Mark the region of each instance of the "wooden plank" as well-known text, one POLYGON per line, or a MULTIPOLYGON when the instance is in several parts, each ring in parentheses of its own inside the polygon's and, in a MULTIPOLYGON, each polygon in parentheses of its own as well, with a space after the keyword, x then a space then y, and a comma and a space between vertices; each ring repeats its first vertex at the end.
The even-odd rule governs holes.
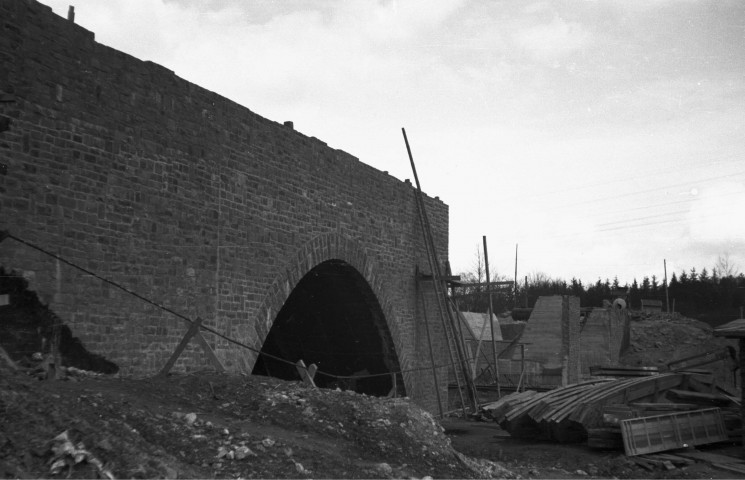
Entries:
POLYGON ((197 332, 194 337, 197 342, 202 348, 210 363, 214 366, 217 371, 222 372, 226 371, 224 367, 217 357, 213 350, 208 343, 201 333, 202 332, 197 332))
POLYGON ((566 417, 561 415, 561 412, 566 411, 567 408, 572 408, 577 405, 578 401, 582 399, 590 392, 594 391, 599 387, 596 385, 589 385, 580 389, 573 395, 560 400, 561 401, 554 402, 551 409, 546 412, 540 419, 553 422, 562 420, 566 417))
POLYGON ((627 406, 648 411, 678 411, 693 410, 701 408, 697 404, 689 403, 677 403, 663 402, 659 403, 641 402, 631 402, 627 406))
MULTIPOLYGON (((649 377, 629 380, 618 384, 620 388, 613 389, 591 399, 592 402, 587 401, 586 403, 594 403, 599 407, 606 404, 615 403, 628 403, 635 400, 649 396, 657 392, 664 392, 679 385, 684 378, 684 374, 669 374, 662 374, 655 377, 649 377)), ((579 410, 579 415, 572 415, 571 419, 583 424, 585 415, 579 410)))
POLYGON ((674 397, 691 402, 701 404, 721 406, 728 406, 732 403, 729 397, 721 394, 697 392, 677 389, 671 389, 667 392, 674 397))
POLYGON ((730 357, 729 352, 725 347, 721 349, 700 354, 673 361, 668 363, 668 368, 672 371, 676 371, 688 369, 726 359, 730 357))
POLYGON ((314 376, 318 367, 314 364, 312 364, 307 368, 305 364, 301 358, 296 364, 296 368, 301 377, 304 384, 311 387, 316 388, 314 381, 314 376))
POLYGON ((695 464, 696 460, 669 453, 656 453, 654 454, 647 454, 642 457, 647 458, 657 459, 665 461, 669 461, 675 465, 681 465, 685 466, 695 464))
POLYGON ((721 464, 728 464, 745 463, 745 460, 733 457, 712 453, 694 450, 692 451, 688 451, 676 452, 676 455, 681 457, 712 464, 716 463, 721 464))
POLYGON ((652 455, 644 455, 637 457, 642 459, 645 461, 649 462, 657 467, 666 469, 667 470, 673 470, 676 468, 671 461, 656 458, 652 455))
POLYGON ((745 465, 741 464, 729 464, 713 463, 712 466, 723 470, 737 473, 745 475, 745 465))
POLYGON ((18 370, 18 366, 10 357, 2 346, 0 346, 0 359, 3 360, 5 364, 13 370, 16 371, 18 370))
POLYGON ((198 317, 195 321, 192 322, 189 328, 173 353, 165 365, 157 375, 157 376, 162 377, 167 376, 168 373, 182 353, 193 336, 197 334, 202 323, 202 319, 198 317))

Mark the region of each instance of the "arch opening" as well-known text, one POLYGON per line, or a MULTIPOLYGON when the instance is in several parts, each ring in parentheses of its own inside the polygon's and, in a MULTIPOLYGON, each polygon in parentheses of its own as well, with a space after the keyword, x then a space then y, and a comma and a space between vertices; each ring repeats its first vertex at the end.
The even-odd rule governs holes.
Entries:
MULTIPOLYGON (((400 368, 386 320, 376 296, 363 276, 351 265, 341 260, 329 260, 321 263, 309 271, 298 283, 280 310, 265 340, 252 373, 296 381, 301 378, 294 366, 271 357, 278 357, 293 363, 303 360, 306 365, 317 364, 319 371, 314 378, 319 388, 338 388, 379 396, 389 395, 395 382, 390 372, 398 372, 400 368), (335 376, 350 376, 361 377, 356 379, 344 379, 335 376)), ((405 395, 402 378, 399 373, 395 381, 397 395, 405 395)))

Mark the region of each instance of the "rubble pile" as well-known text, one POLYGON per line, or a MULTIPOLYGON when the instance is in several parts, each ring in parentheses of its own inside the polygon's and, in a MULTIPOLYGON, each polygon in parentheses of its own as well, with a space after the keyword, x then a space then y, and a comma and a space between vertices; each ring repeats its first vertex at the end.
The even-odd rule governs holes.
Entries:
POLYGON ((404 398, 379 398, 338 390, 314 389, 295 382, 255 376, 235 376, 205 372, 154 379, 129 379, 103 375, 75 375, 76 381, 37 380, 22 369, 13 369, 4 361, 0 365, 0 461, 2 477, 98 478, 117 477, 140 478, 421 478, 427 477, 486 478, 496 474, 506 479, 515 476, 495 462, 468 459, 454 451, 440 424, 428 413, 404 398))
POLYGON ((713 327, 703 322, 676 314, 640 312, 632 312, 630 327, 630 348, 621 356, 620 365, 637 366, 661 366, 674 359, 683 358, 708 351, 719 349, 729 346, 735 346, 735 342, 713 336, 713 327))

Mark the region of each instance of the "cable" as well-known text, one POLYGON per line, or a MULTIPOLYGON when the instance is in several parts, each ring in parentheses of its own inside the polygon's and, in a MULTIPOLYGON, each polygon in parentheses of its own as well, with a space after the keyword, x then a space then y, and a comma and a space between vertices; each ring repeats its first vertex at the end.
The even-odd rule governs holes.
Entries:
MULTIPOLYGON (((576 190, 583 190, 596 187, 600 187, 616 183, 627 182, 639 179, 644 179, 657 174, 670 173, 670 167, 666 166, 656 170, 652 170, 640 175, 628 177, 617 177, 610 181, 582 185, 573 189, 576 190)), ((679 164, 675 166, 675 171, 679 172, 683 170, 692 170, 702 168, 709 168, 715 165, 724 163, 728 163, 731 159, 743 156, 738 153, 726 156, 721 159, 703 164, 693 164, 691 163, 679 164), (691 168, 682 168, 684 167, 693 167, 691 168)), ((534 197, 539 198, 546 196, 566 192, 562 189, 535 194, 534 197)))
MULTIPOLYGON (((30 242, 24 240, 12 234, 8 233, 6 238, 10 238, 26 246, 58 260, 63 263, 94 277, 127 293, 145 302, 192 324, 195 322, 186 316, 147 298, 115 282, 105 278, 58 255, 48 251, 30 242)), ((203 329, 235 345, 246 349, 259 355, 264 355, 264 356, 297 368, 305 368, 306 370, 310 367, 300 367, 295 363, 277 356, 258 350, 240 341, 227 336, 206 325, 201 324, 199 329, 203 329)), ((339 375, 333 374, 320 370, 316 370, 316 375, 321 374, 328 377, 339 379, 357 379, 381 377, 428 370, 432 369, 433 365, 425 365, 427 366, 377 374, 371 374, 359 376, 353 375, 339 375)), ((437 364, 434 368, 454 367, 455 365, 451 363, 437 364)))

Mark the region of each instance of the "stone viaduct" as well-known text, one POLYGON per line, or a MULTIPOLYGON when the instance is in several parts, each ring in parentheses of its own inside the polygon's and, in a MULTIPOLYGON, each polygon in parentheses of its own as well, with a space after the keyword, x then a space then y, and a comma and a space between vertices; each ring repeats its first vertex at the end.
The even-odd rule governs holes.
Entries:
MULTIPOLYGON (((202 318, 208 327, 252 347, 253 352, 207 332, 204 336, 228 371, 292 376, 286 365, 256 353, 260 350, 291 361, 302 359, 333 375, 399 372, 398 389, 429 410, 437 409, 424 323, 428 311, 434 349, 441 364, 448 358, 430 282, 417 281, 417 271, 428 271, 422 232, 419 226, 414 187, 296 130, 291 125, 272 122, 229 100, 185 80, 160 65, 138 59, 95 42, 94 34, 33 0, 0 0, 0 120, 10 124, 0 137, 0 228, 189 318, 202 318)), ((44 302, 57 313, 90 350, 116 362, 125 375, 151 375, 162 367, 188 328, 186 321, 9 237, 0 244, 0 266, 23 275, 44 302)), ((447 260, 448 208, 438 198, 425 198, 440 262, 447 260)), ((179 371, 202 369, 208 362, 200 346, 190 345, 174 368, 179 371)), ((357 385, 358 389, 378 394, 391 390, 390 374, 357 385)), ((448 371, 441 367, 438 384, 444 390, 448 371)), ((319 383, 333 385, 335 378, 318 376, 319 383)))

